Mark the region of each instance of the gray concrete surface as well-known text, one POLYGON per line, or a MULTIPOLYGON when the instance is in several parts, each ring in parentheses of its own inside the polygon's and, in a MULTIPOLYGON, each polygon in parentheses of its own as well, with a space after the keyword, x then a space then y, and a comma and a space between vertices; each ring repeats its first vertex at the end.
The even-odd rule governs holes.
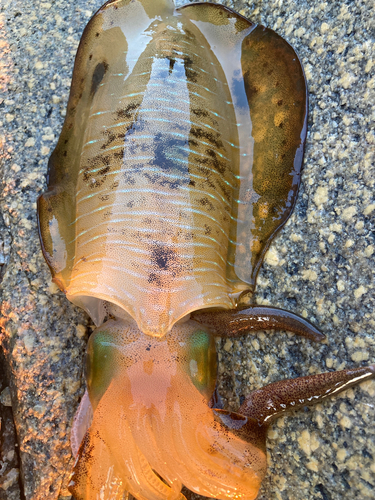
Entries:
MULTIPOLYGON (((282 34, 296 49, 304 65, 310 89, 309 132, 302 185, 294 215, 270 249, 258 279, 257 302, 288 308, 316 322, 327 335, 327 342, 318 346, 284 333, 260 334, 234 341, 222 341, 220 357, 221 390, 231 408, 237 408, 241 397, 252 389, 280 379, 375 362, 374 272, 375 238, 374 226, 375 86, 375 23, 374 0, 334 1, 302 0, 236 1, 221 2, 282 34)), ((63 122, 75 52, 85 23, 101 4, 100 0, 43 2, 36 0, 2 0, 0 7, 0 107, 2 178, 1 206, 2 326, 1 340, 6 360, 1 388, 10 387, 0 394, 0 411, 12 407, 17 436, 10 448, 9 439, 0 452, 0 499, 50 500, 69 495, 65 487, 71 460, 68 438, 72 417, 83 390, 82 359, 89 331, 86 315, 72 307, 52 283, 39 248, 35 209, 36 198, 44 190, 48 156, 54 147, 63 122), (18 456, 21 462, 20 482, 18 478, 18 456)), ((362 500, 375 498, 375 382, 368 382, 320 405, 281 419, 272 426, 268 441, 269 472, 258 498, 265 500, 362 500)))

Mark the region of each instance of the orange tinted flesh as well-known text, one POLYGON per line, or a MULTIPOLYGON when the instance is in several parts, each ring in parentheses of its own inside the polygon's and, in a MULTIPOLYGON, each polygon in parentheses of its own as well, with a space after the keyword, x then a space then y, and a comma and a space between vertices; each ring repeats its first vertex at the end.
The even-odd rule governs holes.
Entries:
POLYGON ((209 406, 208 402, 192 382, 191 376, 195 369, 194 360, 190 358, 189 340, 200 326, 191 321, 176 325, 163 339, 152 338, 140 332, 134 321, 112 320, 96 330, 90 339, 88 351, 91 361, 97 362, 101 360, 101 367, 89 365, 88 374, 88 389, 94 412, 93 422, 81 446, 73 473, 70 488, 77 500, 112 499, 108 492, 112 484, 117 496, 127 490, 139 500, 169 500, 180 499, 180 491, 183 484, 196 493, 216 499, 255 499, 266 470, 266 458, 264 450, 248 442, 226 427, 209 406), (103 390, 105 395, 97 397, 103 390), (119 483, 122 489, 117 490, 119 483), (105 387, 100 387, 105 382, 105 387))
POLYGON ((92 19, 84 33, 77 56, 66 121, 58 144, 50 160, 47 192, 39 199, 39 221, 43 251, 56 281, 72 302, 85 308, 98 325, 104 320, 104 301, 115 304, 131 315, 144 333, 161 338, 181 318, 193 311, 210 307, 235 308, 234 294, 254 288, 256 275, 267 247, 292 210, 298 187, 306 120, 306 88, 302 70, 296 55, 287 43, 270 30, 254 25, 229 9, 213 4, 192 5, 175 10, 172 2, 165 0, 121 1, 108 2, 92 19))

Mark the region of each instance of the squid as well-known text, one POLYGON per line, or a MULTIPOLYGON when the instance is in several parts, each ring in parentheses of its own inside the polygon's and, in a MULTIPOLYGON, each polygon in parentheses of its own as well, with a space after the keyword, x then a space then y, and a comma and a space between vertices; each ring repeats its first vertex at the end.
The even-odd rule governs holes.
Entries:
POLYGON ((268 426, 285 412, 320 401, 375 375, 375 365, 280 381, 249 393, 236 412, 224 408, 216 389, 217 361, 215 337, 235 337, 262 330, 286 330, 320 343, 325 337, 316 326, 294 313, 254 302, 257 275, 270 243, 291 215, 298 194, 307 128, 307 88, 303 68, 293 48, 278 34, 217 3, 197 3, 175 8, 172 0, 109 0, 89 21, 78 48, 65 123, 48 167, 47 190, 37 201, 41 246, 54 281, 72 303, 83 308, 97 325, 87 345, 85 374, 87 389, 75 416, 71 439, 75 462, 69 487, 76 500, 123 500, 131 495, 140 500, 183 500, 182 485, 207 498, 255 500, 266 471, 266 438, 268 426))

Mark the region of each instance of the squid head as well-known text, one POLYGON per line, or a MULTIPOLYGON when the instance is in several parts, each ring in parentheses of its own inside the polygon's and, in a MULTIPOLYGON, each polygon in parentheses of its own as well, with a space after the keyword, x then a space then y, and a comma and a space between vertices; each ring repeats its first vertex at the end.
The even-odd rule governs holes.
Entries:
POLYGON ((94 411, 93 420, 80 448, 72 479, 71 490, 77 498, 98 499, 120 498, 127 491, 140 500, 183 499, 180 492, 182 484, 202 495, 217 498, 237 498, 238 491, 246 499, 255 498, 266 470, 265 431, 254 419, 210 407, 216 383, 217 367, 215 343, 212 334, 192 320, 175 325, 171 332, 161 339, 150 337, 141 333, 134 321, 111 320, 96 330, 90 338, 87 354, 87 384, 90 403, 94 411))

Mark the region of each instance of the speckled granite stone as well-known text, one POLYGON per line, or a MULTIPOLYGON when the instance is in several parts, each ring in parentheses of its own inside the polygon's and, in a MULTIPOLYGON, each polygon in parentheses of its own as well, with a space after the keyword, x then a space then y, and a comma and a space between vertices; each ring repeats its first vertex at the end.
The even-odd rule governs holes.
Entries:
MULTIPOLYGON (((310 91, 309 132, 301 190, 293 217, 273 245, 260 272, 256 297, 257 302, 286 308, 313 320, 327 335, 327 342, 318 346, 285 333, 259 334, 238 340, 221 342, 220 363, 221 390, 230 408, 237 409, 242 396, 251 390, 279 379, 362 365, 375 360, 374 274, 375 92, 375 16, 373 0, 335 1, 255 0, 251 2, 236 0, 225 4, 256 21, 275 29, 295 47, 305 68, 310 91)), ((33 0, 3 0, 0 9, 0 64, 2 151, 1 248, 0 263, 3 267, 2 296, 2 344, 6 355, 13 409, 20 451, 22 487, 27 500, 54 499, 66 495, 66 471, 71 464, 68 435, 74 410, 82 393, 82 359, 87 338, 87 317, 71 306, 52 283, 39 249, 34 202, 43 189, 48 157, 55 144, 62 125, 68 95, 74 56, 83 27, 102 2, 91 0, 41 2, 33 0)), ((368 382, 324 403, 278 420, 271 428, 268 441, 269 471, 259 496, 260 500, 360 500, 375 498, 375 382, 368 382)))
POLYGON ((0 500, 21 500, 21 494, 19 480, 19 456, 17 446, 13 416, 11 405, 11 400, 7 377, 5 358, 0 350, 0 500))

